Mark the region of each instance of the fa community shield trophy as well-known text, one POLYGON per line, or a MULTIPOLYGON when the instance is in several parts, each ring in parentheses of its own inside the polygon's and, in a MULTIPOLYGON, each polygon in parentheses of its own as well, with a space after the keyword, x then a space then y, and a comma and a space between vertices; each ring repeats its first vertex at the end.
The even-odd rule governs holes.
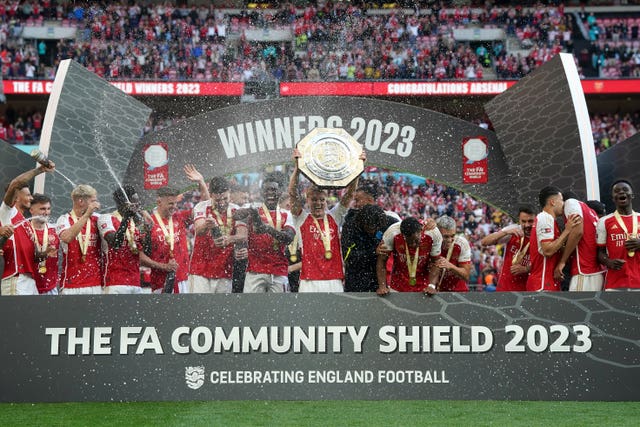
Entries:
POLYGON ((342 128, 315 128, 297 143, 297 148, 302 155, 298 160, 298 167, 305 176, 317 186, 339 188, 346 186, 364 171, 364 162, 360 157, 363 147, 349 134, 342 128))

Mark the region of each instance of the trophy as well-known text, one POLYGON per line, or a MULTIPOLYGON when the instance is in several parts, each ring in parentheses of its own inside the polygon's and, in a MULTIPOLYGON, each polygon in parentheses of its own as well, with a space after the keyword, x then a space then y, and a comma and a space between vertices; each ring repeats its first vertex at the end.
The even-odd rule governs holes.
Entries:
POLYGON ((297 143, 297 148, 302 155, 298 160, 298 168, 311 182, 320 187, 342 188, 358 177, 364 170, 364 161, 360 158, 363 147, 349 134, 344 129, 336 128, 315 128, 297 143))

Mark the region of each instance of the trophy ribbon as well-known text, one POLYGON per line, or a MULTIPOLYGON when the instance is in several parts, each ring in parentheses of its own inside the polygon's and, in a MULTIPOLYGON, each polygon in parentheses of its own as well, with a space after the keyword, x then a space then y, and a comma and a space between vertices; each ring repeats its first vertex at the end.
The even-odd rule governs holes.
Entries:
MULTIPOLYGON (((90 240, 91 230, 91 219, 89 218, 85 225, 85 231, 83 236, 81 232, 77 234, 76 238, 79 243, 81 255, 81 261, 82 263, 86 262, 86 256, 90 240)), ((71 212, 71 216, 75 224, 80 219, 76 216, 73 210, 71 212)))
MULTIPOLYGON (((276 207, 276 221, 275 226, 272 218, 270 210, 267 208, 266 204, 262 203, 262 209, 264 214, 267 220, 268 225, 275 229, 277 231, 281 231, 282 227, 282 221, 280 207, 278 204, 276 207)), ((280 243, 275 237, 273 237, 274 243, 273 241, 273 246, 274 250, 278 250, 280 243)))
MULTIPOLYGON (((638 219, 636 211, 632 211, 632 231, 630 234, 621 216, 617 210, 614 212, 614 216, 620 228, 624 231, 627 236, 627 240, 633 239, 637 238, 638 234, 638 219)), ((633 257, 636 251, 630 250, 627 253, 629 257, 633 257)))
POLYGON ((331 244, 331 236, 328 219, 326 213, 323 220, 324 231, 320 226, 318 220, 314 217, 312 217, 315 224, 320 233, 323 244, 325 251, 324 258, 329 261, 332 257, 331 244))
POLYGON ((417 268, 419 257, 419 245, 416 249, 413 260, 411 258, 409 252, 409 248, 405 241, 405 247, 406 263, 409 275, 409 286, 415 286, 417 282, 416 276, 417 274, 417 268))
POLYGON ((175 236, 174 232, 175 232, 173 224, 173 216, 169 217, 168 222, 168 230, 166 226, 165 227, 164 221, 160 215, 157 210, 154 213, 157 222, 163 234, 166 244, 168 244, 170 252, 170 258, 173 258, 174 247, 175 243, 175 236))

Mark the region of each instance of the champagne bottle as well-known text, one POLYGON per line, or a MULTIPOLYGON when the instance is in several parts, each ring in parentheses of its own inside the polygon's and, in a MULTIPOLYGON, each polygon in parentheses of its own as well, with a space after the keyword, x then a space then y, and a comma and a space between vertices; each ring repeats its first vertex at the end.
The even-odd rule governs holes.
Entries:
POLYGON ((50 161, 44 153, 38 149, 33 149, 30 154, 32 158, 42 165, 46 167, 51 167, 51 163, 50 161))
POLYGON ((166 276, 165 281, 165 282, 162 293, 173 293, 175 280, 175 272, 173 271, 169 271, 166 276))

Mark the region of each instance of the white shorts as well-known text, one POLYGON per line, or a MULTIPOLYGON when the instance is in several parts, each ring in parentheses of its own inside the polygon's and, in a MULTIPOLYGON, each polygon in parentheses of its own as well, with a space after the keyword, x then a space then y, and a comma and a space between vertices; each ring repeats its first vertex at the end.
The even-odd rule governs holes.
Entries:
POLYGON ((178 283, 178 293, 183 294, 190 293, 190 285, 189 280, 185 280, 178 283))
MULTIPOLYGON (((190 284, 189 280, 185 280, 178 283, 178 293, 183 294, 190 293, 190 284)), ((159 288, 155 290, 151 293, 158 294, 162 294, 163 292, 163 288, 159 288)))
POLYGON ((19 274, 2 280, 0 288, 0 295, 5 296, 32 295, 39 295, 35 281, 30 274, 19 274))
POLYGON ((300 280, 300 283, 298 292, 301 293, 319 292, 326 293, 339 293, 344 292, 344 287, 341 279, 334 279, 332 280, 300 280))
POLYGON ((60 295, 98 295, 103 293, 101 286, 89 286, 91 287, 71 288, 64 288, 60 291, 60 295))
POLYGON ((189 275, 190 286, 189 293, 232 293, 232 279, 230 278, 209 279, 198 275, 189 275))
POLYGON ((278 293, 282 293, 289 292, 288 277, 269 274, 259 273, 247 272, 245 278, 243 293, 265 293, 269 292, 278 293))
POLYGON ((140 286, 122 285, 111 285, 104 288, 103 294, 107 295, 112 294, 140 294, 141 290, 140 286))
POLYGON ((570 282, 569 291, 602 291, 603 287, 604 279, 604 273, 588 275, 583 275, 579 274, 572 277, 570 282))
POLYGON ((59 292, 57 287, 49 291, 44 293, 39 294, 42 295, 55 295, 55 296, 59 295, 59 292))

